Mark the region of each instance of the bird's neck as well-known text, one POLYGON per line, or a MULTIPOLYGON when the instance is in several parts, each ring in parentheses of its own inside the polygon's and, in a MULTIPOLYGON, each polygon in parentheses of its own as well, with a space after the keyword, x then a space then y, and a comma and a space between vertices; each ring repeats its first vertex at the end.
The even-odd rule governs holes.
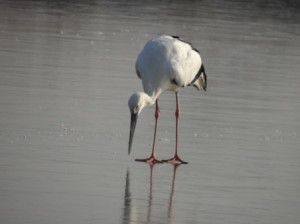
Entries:
POLYGON ((156 99, 155 99, 147 94, 148 93, 142 92, 143 96, 143 101, 145 106, 149 106, 154 104, 156 99))
POLYGON ((144 93, 148 96, 146 101, 148 105, 153 105, 156 101, 161 92, 162 91, 155 91, 157 92, 147 93, 146 92, 144 93))

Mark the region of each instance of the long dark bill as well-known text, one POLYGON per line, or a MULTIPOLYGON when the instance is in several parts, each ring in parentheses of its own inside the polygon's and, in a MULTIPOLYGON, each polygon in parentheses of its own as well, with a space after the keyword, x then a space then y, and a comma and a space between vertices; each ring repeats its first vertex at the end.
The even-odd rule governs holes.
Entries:
POLYGON ((137 114, 131 114, 130 132, 129 138, 128 153, 129 154, 130 154, 132 145, 133 138, 136 125, 138 116, 137 114))

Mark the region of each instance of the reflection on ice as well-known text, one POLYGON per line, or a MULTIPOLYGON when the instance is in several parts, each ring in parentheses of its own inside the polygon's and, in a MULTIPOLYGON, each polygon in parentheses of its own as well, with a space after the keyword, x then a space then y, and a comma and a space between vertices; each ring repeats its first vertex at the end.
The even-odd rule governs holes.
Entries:
MULTIPOLYGON (((155 167, 158 164, 150 164, 149 185, 148 199, 147 206, 147 211, 145 216, 140 217, 138 210, 134 201, 134 193, 135 192, 131 193, 130 184, 131 179, 130 178, 130 170, 128 167, 126 174, 125 190, 124 197, 124 210, 122 219, 124 224, 133 223, 141 223, 145 222, 148 223, 152 223, 153 214, 152 213, 152 209, 155 199, 153 195, 153 175, 155 175, 155 167), (145 219, 146 216, 146 221, 145 219)), ((170 184, 170 194, 168 204, 161 206, 164 207, 168 207, 166 217, 162 218, 167 221, 167 223, 173 223, 173 208, 172 210, 175 185, 176 174, 178 167, 182 164, 173 164, 173 171, 172 180, 170 184)))

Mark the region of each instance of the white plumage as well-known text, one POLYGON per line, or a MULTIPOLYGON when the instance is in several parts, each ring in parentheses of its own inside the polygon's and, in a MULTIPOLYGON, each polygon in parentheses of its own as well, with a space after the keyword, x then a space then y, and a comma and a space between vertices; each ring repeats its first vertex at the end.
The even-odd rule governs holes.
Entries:
POLYGON ((134 131, 138 115, 145 106, 156 103, 156 122, 153 145, 152 154, 150 158, 137 161, 145 161, 150 163, 159 161, 155 157, 154 151, 156 132, 157 121, 159 116, 158 97, 161 93, 167 90, 174 91, 176 94, 176 103, 177 101, 176 114, 176 154, 172 161, 178 161, 186 163, 180 159, 179 159, 177 151, 178 119, 179 114, 178 99, 178 92, 180 88, 190 85, 194 86, 198 89, 206 90, 206 76, 203 64, 198 50, 192 47, 190 43, 184 41, 176 36, 164 36, 166 35, 148 41, 141 52, 138 56, 135 67, 137 75, 142 81, 144 92, 139 92, 132 95, 129 100, 128 103, 131 114, 131 125, 128 151, 130 154, 134 131))
POLYGON ((178 90, 178 86, 183 87, 191 83, 200 68, 202 61, 199 53, 194 50, 191 45, 171 36, 162 36, 149 41, 145 46, 139 55, 136 62, 136 69, 138 76, 142 79, 144 90, 144 92, 155 99, 162 92, 166 90, 178 90), (175 80, 178 85, 175 85, 170 81, 175 80))

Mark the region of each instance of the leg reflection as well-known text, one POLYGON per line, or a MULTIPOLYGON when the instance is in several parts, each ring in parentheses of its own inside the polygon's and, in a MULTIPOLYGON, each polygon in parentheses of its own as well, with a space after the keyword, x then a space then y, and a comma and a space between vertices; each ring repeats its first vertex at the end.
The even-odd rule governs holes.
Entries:
MULTIPOLYGON (((132 202, 132 198, 130 188, 130 174, 129 169, 127 169, 126 178, 125 188, 124 199, 124 205, 123 214, 122 221, 123 219, 123 224, 128 224, 136 221, 140 218, 135 214, 134 215, 134 211, 137 208, 133 208, 132 202)), ((147 223, 151 223, 152 207, 152 202, 153 182, 153 178, 154 166, 157 164, 149 164, 150 170, 149 190, 147 211, 146 222, 147 223)))
POLYGON ((150 218, 151 219, 152 204, 152 200, 153 196, 152 198, 153 186, 153 176, 154 168, 156 164, 154 163, 149 165, 150 167, 150 172, 149 189, 149 197, 148 204, 147 219, 147 223, 151 223, 151 222, 150 218))
POLYGON ((178 167, 182 164, 173 164, 174 169, 173 170, 173 174, 172 183, 170 195, 169 199, 168 214, 168 223, 173 223, 172 220, 172 216, 173 200, 175 186, 175 182, 176 174, 178 167))
MULTIPOLYGON (((145 209, 146 214, 144 216, 140 216, 140 212, 137 213, 138 208, 136 203, 131 202, 133 201, 131 192, 130 187, 130 174, 129 169, 127 169, 126 178, 124 197, 124 204, 122 222, 124 224, 135 223, 139 223, 140 220, 144 220, 143 223, 153 223, 153 218, 158 216, 151 213, 153 213, 152 209, 154 205, 154 211, 157 209, 153 203, 155 196, 153 196, 153 178, 155 170, 155 166, 158 164, 149 164, 150 169, 149 182, 149 186, 148 203, 146 211, 145 209)), ((173 168, 173 173, 172 180, 171 189, 169 197, 167 214, 163 216, 163 220, 168 219, 163 222, 166 223, 173 223, 173 200, 175 188, 175 182, 177 170, 181 164, 172 164, 173 168)), ((159 191, 160 188, 154 188, 159 191)), ((161 207, 160 210, 161 212, 161 207)))

